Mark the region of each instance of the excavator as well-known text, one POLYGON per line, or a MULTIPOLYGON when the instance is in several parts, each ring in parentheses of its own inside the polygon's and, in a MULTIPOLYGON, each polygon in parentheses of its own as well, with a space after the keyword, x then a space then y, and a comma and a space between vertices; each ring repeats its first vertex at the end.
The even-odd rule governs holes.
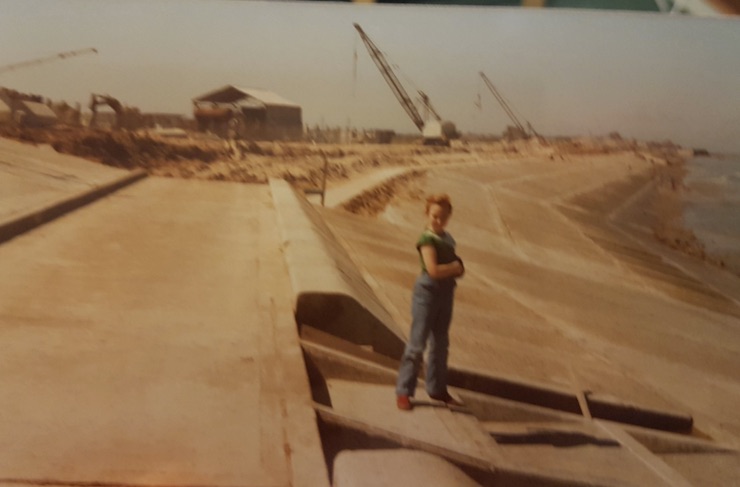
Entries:
MULTIPOLYGON (((20 69, 32 67, 59 60, 63 60, 78 56, 89 54, 98 54, 97 48, 90 48, 61 52, 48 56, 0 66, 0 74, 6 73, 20 69)), ((42 103, 43 99, 41 97, 25 95, 14 90, 0 88, 0 99, 4 98, 9 102, 11 111, 14 118, 20 101, 33 101, 42 103)), ((62 103, 50 106, 63 123, 78 125, 81 114, 79 107, 72 107, 63 102, 62 103)))
POLYGON ((96 123, 98 107, 103 106, 107 106, 115 112, 115 122, 113 128, 114 130, 133 129, 140 127, 141 123, 141 115, 137 109, 126 107, 117 99, 109 95, 98 94, 92 93, 90 101, 88 106, 91 110, 92 114, 89 124, 91 128, 95 128, 96 123))
POLYGON ((432 106, 428 96, 422 91, 418 92, 422 104, 431 116, 426 119, 422 116, 414 103, 400 82, 382 53, 358 24, 354 23, 355 28, 359 34, 373 60, 396 97, 414 124, 422 133, 424 145, 449 145, 451 139, 456 138, 458 134, 455 125, 451 122, 443 120, 432 106))

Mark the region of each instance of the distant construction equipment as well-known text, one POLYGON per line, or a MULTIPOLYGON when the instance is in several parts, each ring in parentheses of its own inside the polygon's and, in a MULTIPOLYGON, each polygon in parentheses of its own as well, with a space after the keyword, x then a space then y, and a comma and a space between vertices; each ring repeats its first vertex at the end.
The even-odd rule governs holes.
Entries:
POLYGON ((81 55, 93 53, 97 54, 98 50, 95 48, 87 48, 83 49, 63 52, 49 56, 3 66, 0 66, 0 73, 11 71, 26 67, 34 66, 57 60, 64 59, 81 55))
MULTIPOLYGON (((44 103, 44 99, 37 95, 29 95, 10 89, 0 88, 0 104, 7 106, 7 116, 3 117, 0 113, 0 119, 7 118, 10 122, 25 126, 49 126, 61 121, 68 123, 79 123, 80 108, 75 109, 66 105, 53 106, 51 101, 44 103), (63 112, 63 117, 58 118, 57 108, 63 112)), ((97 48, 87 48, 83 49, 63 52, 48 56, 12 64, 0 66, 0 74, 24 68, 31 67, 55 61, 92 53, 98 54, 97 48)))
POLYGON ((132 130, 142 126, 142 117, 140 111, 134 108, 125 107, 122 103, 112 96, 92 93, 89 105, 92 115, 88 127, 95 128, 97 123, 98 111, 98 106, 107 106, 111 108, 115 114, 115 120, 112 128, 115 130, 127 129, 132 130))
POLYGON ((448 121, 443 121, 431 104, 428 96, 420 90, 419 95, 424 106, 432 116, 433 120, 424 119, 393 71, 382 53, 356 22, 354 25, 365 45, 370 55, 394 94, 414 124, 422 133, 425 145, 449 145, 449 140, 457 136, 457 131, 454 124, 448 121))
POLYGON ((526 127, 522 124, 506 101, 483 71, 478 72, 488 88, 514 124, 513 128, 509 127, 506 134, 507 138, 515 139, 518 138, 528 138, 534 136, 539 137, 539 135, 528 121, 526 121, 526 127))

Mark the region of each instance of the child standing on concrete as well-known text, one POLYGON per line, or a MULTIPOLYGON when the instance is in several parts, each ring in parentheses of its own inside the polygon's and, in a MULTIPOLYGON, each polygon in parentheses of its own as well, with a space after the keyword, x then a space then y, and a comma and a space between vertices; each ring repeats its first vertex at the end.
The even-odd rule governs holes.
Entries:
POLYGON ((397 407, 402 410, 412 410, 411 399, 414 395, 417 383, 417 379, 427 342, 429 342, 428 364, 426 374, 426 391, 432 399, 442 401, 448 404, 460 405, 447 391, 447 365, 449 342, 449 328, 452 316, 454 292, 456 285, 456 279, 465 273, 462 261, 455 252, 456 242, 445 229, 452 212, 452 206, 449 196, 445 194, 428 196, 426 203, 427 224, 416 245, 420 256, 421 272, 414 285, 412 301, 412 322, 410 336, 402 358, 396 387, 397 407))

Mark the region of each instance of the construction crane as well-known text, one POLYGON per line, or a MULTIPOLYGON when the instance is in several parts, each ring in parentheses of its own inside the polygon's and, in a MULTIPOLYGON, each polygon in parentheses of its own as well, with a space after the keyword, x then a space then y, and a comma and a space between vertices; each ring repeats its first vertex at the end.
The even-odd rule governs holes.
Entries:
POLYGON ((527 121, 527 129, 516 116, 511 108, 503 97, 498 91, 490 80, 483 71, 478 72, 488 88, 507 114, 514 124, 515 128, 520 132, 522 136, 526 137, 532 134, 539 136, 534 130, 530 123, 527 121))
POLYGON ((441 117, 432 105, 430 100, 428 96, 420 90, 418 92, 422 103, 426 110, 431 113, 434 118, 439 122, 442 121, 441 117))
POLYGON ((45 57, 8 65, 0 66, 0 73, 6 72, 26 67, 42 64, 53 61, 91 53, 97 54, 98 50, 94 48, 87 48, 83 49, 63 52, 45 57))
POLYGON ((441 118, 432 106, 428 96, 419 90, 422 103, 436 119, 432 122, 425 121, 382 53, 358 24, 354 22, 355 27, 364 43, 370 55, 394 94, 418 130, 422 132, 425 144, 438 144, 449 145, 449 139, 456 135, 455 125, 450 122, 442 122, 441 118))

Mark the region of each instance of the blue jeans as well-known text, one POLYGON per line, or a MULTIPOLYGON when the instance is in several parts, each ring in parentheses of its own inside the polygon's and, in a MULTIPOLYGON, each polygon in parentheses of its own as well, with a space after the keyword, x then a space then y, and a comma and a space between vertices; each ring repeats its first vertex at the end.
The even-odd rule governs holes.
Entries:
POLYGON ((397 395, 414 396, 419 372, 427 342, 429 342, 429 349, 425 383, 428 395, 442 395, 447 389, 447 364, 449 344, 449 329, 452 316, 454 292, 456 284, 454 279, 434 280, 425 271, 416 280, 413 291, 411 311, 412 311, 412 322, 410 336, 401 360, 396 389, 397 395))

